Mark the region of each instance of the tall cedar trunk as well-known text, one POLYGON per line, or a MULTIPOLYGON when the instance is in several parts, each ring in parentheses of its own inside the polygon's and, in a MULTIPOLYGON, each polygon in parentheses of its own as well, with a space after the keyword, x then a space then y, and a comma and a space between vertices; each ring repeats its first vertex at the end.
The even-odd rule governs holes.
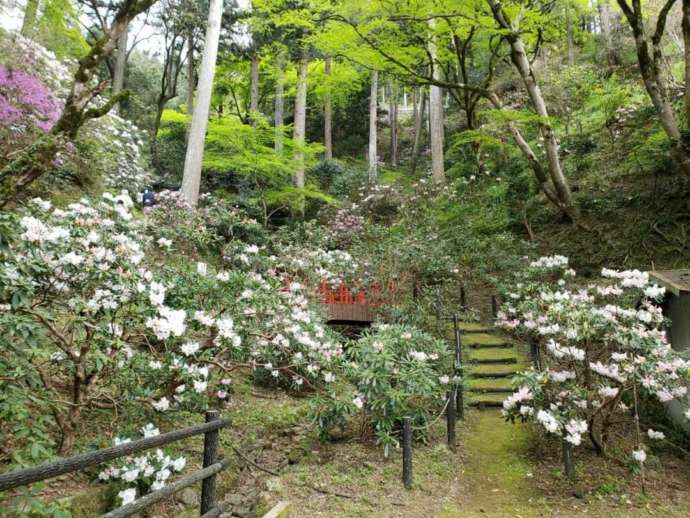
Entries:
POLYGON ((284 130, 283 126, 284 122, 284 69, 285 53, 281 50, 276 58, 276 82, 275 89, 274 112, 275 139, 274 144, 274 148, 277 154, 282 154, 283 146, 284 130))
POLYGON ((253 52, 251 59, 250 86, 250 120, 254 126, 256 122, 254 113, 258 112, 259 98, 259 68, 260 62, 258 52, 253 52))
POLYGON ((192 34, 190 34, 187 39, 187 97, 186 101, 187 107, 187 114, 192 116, 194 109, 195 74, 194 49, 194 39, 192 34))
MULTIPOLYGON (((332 160, 333 156, 332 133, 332 100, 330 90, 330 84, 328 84, 324 100, 324 160, 332 160)), ((332 69, 332 59, 330 56, 325 58, 325 75, 330 77, 332 69)))
MULTIPOLYGON (((666 80, 663 73, 663 63, 662 40, 666 17, 669 11, 660 11, 656 30, 651 39, 652 45, 651 52, 645 29, 641 4, 638 0, 633 2, 633 9, 628 5, 626 0, 617 0, 629 22, 634 36, 640 72, 648 94, 659 116, 661 124, 671 143, 672 157, 681 170, 686 174, 690 174, 690 150, 685 146, 679 126, 676 120, 674 110, 668 95, 666 87, 666 80)), ((665 7, 671 8, 672 3, 667 3, 665 7)))
POLYGON ((181 190, 189 203, 193 206, 197 204, 200 187, 205 138, 207 127, 220 33, 220 28, 223 9, 223 0, 210 0, 209 13, 204 49, 200 69, 197 101, 190 128, 181 190))
POLYGON ((572 66, 575 65, 574 33, 574 27, 572 19, 571 6, 569 0, 566 0, 565 6, 566 22, 567 39, 567 43, 568 65, 572 66))
POLYGON ((610 4, 610 0, 599 0, 597 4, 600 21, 601 30, 606 48, 607 63, 610 68, 620 64, 620 58, 614 44, 613 33, 613 24, 614 16, 610 4))
MULTIPOLYGON (((115 66, 113 75, 112 92, 114 94, 120 93, 124 86, 124 81, 127 62, 128 32, 129 26, 121 35, 118 41, 118 45, 115 66)), ((119 110, 117 106, 114 109, 119 110)))
POLYGON ((683 42, 685 46, 683 54, 685 61, 685 127, 690 129, 690 0, 683 0, 683 42))
POLYGON ((387 81, 387 86, 389 98, 389 116, 390 138, 390 161, 392 167, 397 167, 398 157, 398 127, 397 106, 398 100, 394 82, 389 78, 387 81))
POLYGON ((556 192, 562 211, 571 217, 575 217, 575 209, 570 189, 562 170, 559 155, 559 146, 552 128, 548 121, 549 116, 544 99, 528 58, 522 39, 510 24, 506 17, 499 0, 487 0, 492 9, 494 17, 500 26, 509 31, 506 36, 511 48, 511 60, 522 78, 535 111, 542 119, 539 125, 540 133, 543 141, 549 168, 550 178, 556 192))
POLYGON ((31 38, 33 35, 35 30, 38 10, 39 6, 39 0, 27 0, 23 21, 21 29, 21 34, 26 37, 31 38))
POLYGON ((293 177, 293 184, 299 188, 303 188, 305 184, 305 173, 304 154, 301 148, 305 141, 306 131, 306 114, 307 92, 308 66, 308 57, 305 50, 300 63, 294 110, 294 120, 293 139, 296 145, 294 154, 295 170, 293 177))
POLYGON ((414 141, 411 160, 411 170, 413 174, 416 170, 419 158, 424 128, 424 122, 427 100, 427 96, 423 90, 419 87, 416 87, 415 90, 418 101, 418 107, 415 108, 414 123, 415 121, 414 132, 414 141))
MULTIPOLYGON (((430 104, 429 108, 430 128, 430 137, 432 168, 432 178, 435 182, 440 184, 445 183, 444 154, 444 121, 443 92, 441 88, 432 84, 430 87, 430 104)), ((440 68, 435 62, 436 58, 436 47, 435 38, 432 34, 429 50, 432 60, 432 74, 434 79, 441 80, 442 76, 440 68)), ((429 23, 430 28, 433 32, 435 28, 435 21, 433 18, 429 23)))
POLYGON ((121 98, 122 93, 111 97, 105 104, 97 108, 88 106, 92 99, 108 85, 102 82, 94 86, 96 74, 104 63, 112 54, 117 46, 117 42, 134 17, 150 8, 158 0, 139 0, 126 3, 119 9, 111 25, 105 32, 102 38, 93 45, 88 54, 80 60, 69 94, 65 102, 62 113, 50 133, 39 138, 23 149, 6 165, 0 171, 0 209, 14 201, 35 180, 52 170, 52 164, 58 152, 64 149, 68 142, 76 138, 82 126, 89 120, 98 118, 108 113, 121 98))
POLYGON ((377 100, 378 92, 378 71, 374 70, 371 74, 371 83, 369 109, 369 133, 368 156, 368 166, 369 180, 376 183, 378 171, 378 160, 377 137, 378 104, 377 100))

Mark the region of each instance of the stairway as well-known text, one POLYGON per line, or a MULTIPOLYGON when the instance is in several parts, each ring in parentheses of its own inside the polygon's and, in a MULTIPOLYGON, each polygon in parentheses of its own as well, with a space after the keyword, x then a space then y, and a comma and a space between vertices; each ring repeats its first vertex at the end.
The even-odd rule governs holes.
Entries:
POLYGON ((463 351, 463 360, 465 377, 466 405, 481 408, 493 408, 502 407, 503 400, 512 393, 511 380, 515 373, 527 368, 527 361, 513 342, 503 337, 487 325, 476 323, 460 323, 463 351))

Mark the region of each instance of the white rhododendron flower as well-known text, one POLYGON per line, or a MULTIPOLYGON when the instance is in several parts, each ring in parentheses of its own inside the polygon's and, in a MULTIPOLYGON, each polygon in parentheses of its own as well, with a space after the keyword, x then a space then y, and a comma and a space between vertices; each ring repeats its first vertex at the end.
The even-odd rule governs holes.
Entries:
POLYGON ((635 450, 632 453, 633 458, 640 464, 644 463, 647 457, 646 453, 643 449, 639 448, 641 449, 635 450))
POLYGON ((120 491, 117 496, 121 499, 121 505, 123 506, 131 503, 136 500, 137 493, 135 488, 131 488, 120 491))
POLYGON ((657 440, 661 440, 665 439, 665 435, 663 432, 657 431, 654 430, 650 428, 647 433, 650 439, 657 440))
POLYGON ((161 399, 152 403, 153 408, 158 411, 163 412, 167 411, 168 410, 170 406, 170 402, 169 401, 166 397, 162 397, 161 399))

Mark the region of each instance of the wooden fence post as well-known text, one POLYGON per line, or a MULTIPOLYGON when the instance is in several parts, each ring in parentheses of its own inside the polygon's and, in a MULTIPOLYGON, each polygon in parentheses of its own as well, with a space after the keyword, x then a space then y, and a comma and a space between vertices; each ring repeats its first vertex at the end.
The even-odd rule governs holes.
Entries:
POLYGON ((451 451, 455 451, 456 447, 456 414, 455 409, 456 397, 456 393, 457 388, 455 388, 447 393, 447 399, 446 415, 447 421, 447 436, 448 446, 451 451))
MULTIPOLYGON (((455 345, 454 370, 454 377, 462 379, 463 377, 462 354, 462 348, 461 335, 459 325, 458 315, 454 313, 453 318, 455 345)), ((464 420, 464 399, 463 386, 462 381, 456 387, 455 393, 456 399, 456 410, 457 416, 460 420, 464 420)))
POLYGON ((462 311, 466 311, 467 310, 466 291, 464 286, 460 286, 460 307, 462 311))
POLYGON ((573 457, 573 447, 571 443, 563 439, 562 444, 563 461, 564 465, 564 470, 566 477, 570 480, 575 480, 575 469, 573 457))
POLYGON ((403 482, 406 489, 410 489, 412 485, 412 418, 408 416, 403 418, 403 446, 402 450, 403 458, 403 482))
POLYGON ((498 307, 499 309, 497 297, 493 294, 491 297, 491 302, 492 320, 496 320, 498 312, 498 307))
MULTIPOLYGON (((212 510, 215 506, 216 488, 216 476, 212 475, 202 481, 201 505, 201 516, 212 510)), ((217 462, 218 441, 219 437, 218 430, 207 432, 204 436, 203 467, 209 467, 217 462)), ((218 410, 208 410, 206 413, 206 423, 220 419, 220 414, 218 410)))

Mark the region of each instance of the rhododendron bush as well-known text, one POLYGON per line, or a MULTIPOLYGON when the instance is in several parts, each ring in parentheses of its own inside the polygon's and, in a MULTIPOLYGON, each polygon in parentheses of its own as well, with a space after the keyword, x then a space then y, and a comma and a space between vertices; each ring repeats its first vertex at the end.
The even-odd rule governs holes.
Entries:
POLYGON ((0 330, 10 345, 0 353, 0 365, 11 373, 1 381, 20 393, 31 393, 31 404, 49 408, 61 436, 61 452, 70 451, 85 413, 95 408, 128 413, 131 417, 140 413, 164 412, 176 409, 202 410, 209 402, 228 398, 230 379, 226 374, 239 368, 249 369, 260 378, 296 388, 324 383, 329 364, 338 358, 342 350, 307 301, 300 285, 294 283, 285 291, 280 277, 262 265, 271 263, 255 245, 244 245, 246 259, 214 267, 203 262, 171 261, 177 253, 175 242, 146 235, 147 222, 133 218, 131 199, 126 192, 116 195, 106 193, 97 201, 82 200, 62 208, 53 208, 49 202, 35 198, 24 213, 2 215, 4 245, 0 273, 0 330))
MULTIPOLYGON (((649 394, 663 404, 677 399, 687 404, 690 363, 670 346, 663 327, 665 323, 659 303, 664 294, 664 288, 651 284, 647 272, 603 269, 600 281, 579 281, 564 256, 538 258, 521 272, 505 293, 505 304, 498 318, 499 325, 537 344, 542 368, 521 373, 514 379, 519 389, 503 402, 504 414, 509 420, 520 419, 534 421, 548 433, 558 436, 571 445, 579 446, 587 436, 599 453, 604 453, 613 439, 611 428, 614 422, 624 420, 636 431, 636 445, 631 458, 638 464, 644 463, 646 442, 663 438, 663 433, 644 428, 639 422, 640 397, 649 394)), ((685 415, 690 421, 690 409, 685 415)))
MULTIPOLYGON (((32 40, 15 33, 10 36, 0 34, 0 134, 3 144, 0 165, 17 151, 31 144, 50 131, 61 114, 72 79, 72 71, 77 64, 72 61, 60 62, 53 53, 32 40)), ((112 113, 86 123, 76 142, 67 142, 52 164, 55 174, 52 179, 75 179, 79 182, 92 182, 100 175, 109 189, 127 188, 132 195, 144 188, 151 180, 144 152, 146 136, 133 124, 112 113)), ((91 102, 94 106, 104 103, 103 98, 97 97, 91 102)))
POLYGON ((439 415, 445 404, 446 392, 461 381, 452 377, 452 367, 447 344, 412 326, 400 325, 375 324, 374 329, 348 347, 343 370, 344 380, 337 380, 333 374, 324 394, 314 400, 313 413, 324 437, 336 427, 345 427, 348 416, 360 417, 364 431, 372 431, 387 453, 390 448, 399 446, 402 418, 411 415, 417 434, 423 436, 430 421, 439 415))

